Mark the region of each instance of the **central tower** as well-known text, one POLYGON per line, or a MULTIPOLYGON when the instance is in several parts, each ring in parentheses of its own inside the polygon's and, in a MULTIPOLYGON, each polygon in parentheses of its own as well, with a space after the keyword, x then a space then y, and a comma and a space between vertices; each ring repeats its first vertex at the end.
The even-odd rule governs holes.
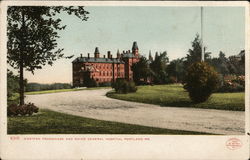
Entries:
POLYGON ((139 56, 139 51, 138 46, 136 40, 134 43, 133 41, 132 52, 135 56, 139 56))

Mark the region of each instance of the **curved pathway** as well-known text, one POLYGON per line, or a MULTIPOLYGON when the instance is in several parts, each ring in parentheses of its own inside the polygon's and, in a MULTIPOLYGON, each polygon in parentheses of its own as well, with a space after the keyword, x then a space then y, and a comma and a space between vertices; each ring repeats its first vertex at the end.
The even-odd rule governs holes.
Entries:
POLYGON ((33 102, 40 108, 45 108, 74 115, 102 120, 114 121, 118 122, 163 128, 181 130, 195 131, 219 134, 244 134, 244 112, 236 111, 229 111, 209 109, 182 108, 174 107, 161 107, 157 105, 138 103, 112 99, 105 96, 105 94, 111 89, 100 89, 98 90, 86 90, 70 92, 63 92, 50 94, 30 95, 26 95, 26 102, 33 102))

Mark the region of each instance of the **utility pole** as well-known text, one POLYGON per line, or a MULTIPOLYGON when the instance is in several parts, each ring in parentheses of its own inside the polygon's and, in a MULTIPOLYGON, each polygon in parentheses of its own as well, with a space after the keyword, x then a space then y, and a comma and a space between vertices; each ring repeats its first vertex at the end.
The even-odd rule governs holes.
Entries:
POLYGON ((205 56, 204 52, 203 41, 203 7, 201 7, 201 52, 202 50, 201 55, 201 61, 204 61, 204 56, 205 56))

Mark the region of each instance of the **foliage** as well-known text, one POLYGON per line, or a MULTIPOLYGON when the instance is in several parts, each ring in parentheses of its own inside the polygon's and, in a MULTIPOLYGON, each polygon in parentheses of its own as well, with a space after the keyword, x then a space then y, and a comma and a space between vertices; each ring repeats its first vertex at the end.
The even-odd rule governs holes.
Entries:
POLYGON ((244 92, 245 88, 245 76, 241 75, 243 76, 237 76, 232 79, 224 79, 224 83, 223 84, 217 91, 218 92, 244 92))
POLYGON ((237 76, 236 79, 233 80, 233 82, 240 84, 240 85, 245 86, 245 76, 241 75, 242 76, 237 76))
POLYGON ((154 104, 159 105, 163 107, 176 107, 195 108, 212 109, 225 110, 240 111, 244 111, 245 109, 245 94, 244 92, 232 93, 213 93, 209 99, 206 102, 202 103, 195 103, 191 101, 188 95, 188 92, 183 89, 183 85, 179 84, 173 84, 169 85, 159 85, 149 86, 151 85, 143 86, 138 86, 138 88, 137 92, 133 93, 125 94, 118 94, 112 91, 107 94, 108 97, 114 98, 122 100, 138 102, 150 104, 154 104))
POLYGON ((128 84, 128 92, 131 93, 138 91, 137 90, 137 88, 134 82, 133 81, 129 81, 128 84))
POLYGON ((180 59, 172 60, 168 66, 167 65, 166 72, 168 76, 168 82, 171 83, 182 82, 184 77, 184 59, 182 58, 180 59))
POLYGON ((231 56, 229 56, 229 65, 228 67, 230 71, 230 74, 243 75, 245 74, 245 50, 242 54, 242 52, 237 55, 231 56))
POLYGON ((83 77, 84 81, 81 87, 97 87, 97 83, 92 76, 91 78, 90 76, 90 72, 88 71, 86 72, 84 72, 83 77))
POLYGON ((25 91, 28 92, 36 91, 51 90, 65 89, 69 89, 72 88, 71 84, 67 83, 60 83, 46 84, 32 83, 28 83, 25 91))
MULTIPOLYGON (((13 103, 17 104, 18 103, 19 93, 18 95, 19 83, 19 76, 15 75, 12 71, 8 70, 7 71, 7 100, 8 104, 12 104, 13 103)), ((24 85, 25 87, 27 83, 27 79, 24 79, 24 85)))
POLYGON ((133 72, 133 78, 134 82, 138 85, 140 84, 147 83, 147 79, 152 76, 152 72, 149 65, 149 61, 144 57, 142 56, 137 63, 134 63, 131 68, 133 72))
POLYGON ((186 68, 187 67, 196 62, 202 61, 201 60, 201 52, 202 54, 201 45, 201 41, 199 37, 199 34, 196 34, 196 36, 193 42, 192 43, 192 49, 189 49, 189 54, 187 54, 185 64, 186 68))
POLYGON ((7 98, 8 102, 10 101, 15 94, 16 93, 18 93, 19 83, 19 77, 15 75, 14 75, 12 71, 7 70, 7 98))
POLYGON ((37 113, 39 109, 40 108, 36 107, 33 103, 30 103, 22 105, 12 104, 7 107, 7 115, 10 116, 20 116, 18 115, 22 116, 29 115, 29 116, 33 114, 33 113, 37 113))
POLYGON ((217 72, 210 66, 207 63, 203 62, 196 62, 189 67, 185 77, 185 84, 184 88, 189 92, 189 96, 193 102, 198 103, 205 102, 210 96, 217 88, 219 84, 219 78, 217 72))
POLYGON ((56 49, 58 45, 56 41, 59 37, 57 30, 61 30, 65 29, 66 25, 61 25, 61 19, 55 16, 63 12, 70 14, 74 14, 78 17, 83 21, 87 20, 86 14, 88 14, 88 12, 84 10, 84 7, 79 7, 47 6, 10 6, 7 12, 8 16, 7 17, 8 24, 7 29, 8 41, 7 45, 8 49, 8 62, 13 68, 19 69, 20 65, 20 56, 23 61, 23 67, 32 72, 36 69, 41 69, 41 65, 42 66, 46 64, 52 65, 57 58, 61 58, 65 54, 61 53, 63 49, 56 49))
POLYGON ((167 53, 165 50, 162 54, 161 52, 159 56, 157 52, 155 55, 155 59, 150 63, 150 67, 152 71, 153 81, 156 84, 162 84, 167 82, 167 77, 166 70, 167 64, 169 61, 169 57, 168 59, 167 53))
POLYGON ((100 82, 102 83, 98 83, 98 87, 110 87, 111 86, 111 82, 100 82))
POLYGON ((173 84, 173 83, 177 83, 178 82, 176 77, 172 76, 171 76, 169 77, 168 78, 168 83, 173 84))
POLYGON ((117 78, 115 83, 114 81, 113 87, 117 93, 122 93, 124 94, 132 92, 136 92, 137 90, 137 88, 134 82, 133 81, 129 81, 129 82, 126 80, 122 78, 118 78, 117 78))
POLYGON ((227 75, 231 74, 238 75, 244 75, 245 73, 245 52, 243 49, 239 54, 227 57, 224 55, 226 54, 221 51, 220 50, 219 57, 217 58, 215 57, 211 59, 208 61, 207 62, 215 68, 217 72, 218 72, 223 75, 227 75))
POLYGON ((73 56, 64 57, 63 50, 62 48, 57 48, 58 45, 56 41, 59 37, 58 32, 56 31, 65 29, 66 25, 61 25, 61 19, 56 16, 62 12, 66 12, 68 14, 73 14, 79 18, 83 21, 86 21, 88 17, 86 16, 88 13, 82 6, 76 7, 68 6, 70 7, 58 6, 9 6, 7 12, 7 34, 8 38, 7 45, 7 63, 15 69, 19 69, 20 79, 19 83, 20 103, 21 105, 24 104, 24 93, 23 74, 23 70, 25 69, 34 73, 34 70, 39 69, 43 66, 47 64, 52 65, 54 61, 60 58, 70 58, 73 56))

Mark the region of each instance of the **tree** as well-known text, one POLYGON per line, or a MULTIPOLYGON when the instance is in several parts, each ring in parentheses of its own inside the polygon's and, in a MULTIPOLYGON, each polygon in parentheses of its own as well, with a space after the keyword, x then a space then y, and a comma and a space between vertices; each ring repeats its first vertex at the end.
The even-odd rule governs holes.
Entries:
POLYGON ((165 50, 162 54, 161 52, 159 56, 158 53, 156 53, 154 61, 150 64, 150 67, 153 73, 153 78, 155 83, 160 84, 165 83, 167 81, 167 77, 166 70, 167 64, 169 61, 169 57, 168 59, 167 53, 165 50))
POLYGON ((167 73, 169 78, 171 77, 175 77, 175 78, 177 82, 181 82, 183 81, 184 73, 184 63, 183 58, 180 59, 172 60, 169 65, 168 65, 166 69, 166 73, 167 73))
POLYGON ((205 62, 196 62, 189 66, 188 70, 185 76, 185 83, 184 88, 188 91, 190 99, 194 102, 196 103, 200 103, 206 101, 210 96, 218 87, 219 82, 219 78, 217 73, 214 69, 214 68, 209 65, 205 62))
POLYGON ((245 52, 244 50, 242 51, 237 55, 230 56, 228 59, 229 59, 228 64, 229 62, 228 67, 231 74, 240 75, 244 75, 245 73, 245 52))
POLYGON ((199 37, 199 34, 196 34, 196 36, 193 42, 192 43, 192 49, 189 49, 189 54, 187 54, 185 65, 186 65, 186 68, 192 64, 196 62, 200 62, 201 60, 201 41, 199 37))
POLYGON ((7 34, 8 38, 7 47, 7 52, 8 63, 15 69, 19 69, 20 80, 19 78, 20 105, 24 105, 24 91, 23 70, 31 71, 34 75, 34 70, 39 69, 43 66, 47 64, 52 65, 54 61, 60 58, 71 58, 69 57, 64 57, 63 48, 57 48, 58 45, 56 41, 59 37, 58 30, 64 30, 66 26, 61 24, 61 19, 55 16, 63 12, 65 12, 70 15, 73 14, 79 18, 83 21, 85 21, 88 19, 87 14, 90 14, 82 6, 78 7, 48 6, 10 6, 7 11, 7 34))
POLYGON ((142 81, 143 79, 143 82, 146 82, 148 77, 152 76, 151 75, 151 71, 152 72, 149 66, 149 62, 146 58, 142 56, 137 63, 134 63, 131 68, 133 72, 133 80, 134 80, 136 84, 140 84, 142 81))
POLYGON ((93 77, 90 76, 90 71, 87 71, 83 73, 83 79, 84 81, 81 87, 96 87, 97 86, 97 82, 95 81, 93 77))
MULTIPOLYGON (((17 103, 18 98, 19 96, 18 97, 19 81, 19 76, 15 75, 12 71, 8 70, 7 71, 7 88, 8 88, 7 92, 7 96, 8 104, 12 103, 14 103, 12 102, 17 103)), ((25 87, 27 83, 27 79, 24 79, 24 85, 25 87)))

